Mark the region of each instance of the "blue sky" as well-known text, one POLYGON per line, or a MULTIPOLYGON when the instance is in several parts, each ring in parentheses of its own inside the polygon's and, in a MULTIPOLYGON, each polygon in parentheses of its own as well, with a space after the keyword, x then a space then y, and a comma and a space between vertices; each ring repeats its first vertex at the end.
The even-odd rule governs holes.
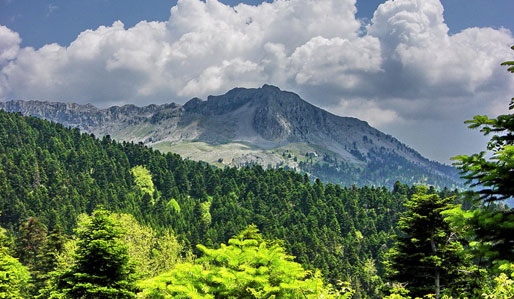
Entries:
MULTIPOLYGON (((46 44, 55 42, 65 46, 73 41, 79 33, 87 29, 94 29, 101 25, 110 25, 117 20, 121 20, 128 28, 143 20, 153 20, 164 21, 168 19, 170 7, 176 4, 176 0, 152 0, 148 1, 134 0, 57 0, 53 1, 15 0, 0 0, 0 23, 19 33, 22 38, 22 46, 29 46, 38 48, 46 44)), ((514 32, 514 19, 512 15, 514 4, 514 0, 446 0, 441 2, 445 9, 444 17, 452 34, 468 27, 499 27, 503 26, 514 32)), ((358 0, 356 4, 358 10, 357 17, 367 20, 371 19, 378 5, 385 1, 369 0, 358 0)), ((221 2, 232 6, 242 3, 253 5, 261 4, 263 0, 222 0, 221 2)))
POLYGON ((191 98, 223 93, 235 87, 255 87, 272 84, 297 93, 310 102, 338 115, 357 117, 406 143, 429 158, 448 163, 451 156, 476 152, 483 149, 486 141, 479 133, 468 130, 463 122, 477 114, 496 115, 507 111, 507 103, 514 93, 514 78, 499 65, 502 61, 514 59, 510 46, 514 44, 514 0, 506 0, 307 0, 246 1, 222 0, 143 1, 139 0, 0 0, 0 101, 15 99, 33 99, 94 104, 100 107, 128 104, 144 105, 170 102, 183 103, 191 98))

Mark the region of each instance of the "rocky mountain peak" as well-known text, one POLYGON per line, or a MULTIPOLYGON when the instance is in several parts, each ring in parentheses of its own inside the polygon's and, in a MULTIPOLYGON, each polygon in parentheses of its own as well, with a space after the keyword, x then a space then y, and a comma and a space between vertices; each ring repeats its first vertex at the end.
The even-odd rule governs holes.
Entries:
MULTIPOLYGON (((393 137, 385 134, 356 118, 337 116, 311 104, 292 92, 284 91, 275 86, 265 84, 259 88, 235 88, 222 95, 210 96, 205 101, 195 97, 183 105, 168 104, 139 107, 133 105, 115 106, 105 109, 99 109, 91 105, 68 104, 55 102, 21 101, 0 102, 0 109, 30 115, 61 123, 66 126, 74 127, 97 136, 108 135, 117 140, 141 142, 164 151, 187 148, 191 144, 201 143, 200 160, 228 161, 228 165, 238 166, 247 163, 258 163, 265 166, 276 165, 281 161, 317 175, 330 173, 329 181, 335 182, 349 180, 347 175, 355 175, 351 169, 360 169, 355 173, 361 173, 367 167, 374 172, 387 171, 396 173, 391 180, 404 177, 413 182, 423 181, 427 178, 418 174, 427 172, 436 181, 444 177, 451 179, 455 172, 453 168, 430 161, 393 137), (245 156, 237 156, 230 149, 223 158, 216 157, 219 153, 208 154, 203 146, 212 146, 211 150, 223 152, 229 144, 243 144, 245 156), (287 162, 289 156, 296 156, 296 160, 287 162), (338 179, 333 179, 334 172, 338 179)), ((379 182, 382 178, 376 178, 374 173, 366 174, 368 182, 379 182)), ((190 152, 180 152, 188 157, 190 152)))
POLYGON ((196 111, 201 106, 204 101, 196 97, 188 101, 183 105, 183 108, 187 111, 196 111))
POLYGON ((298 105, 311 105, 303 100, 297 95, 293 93, 281 90, 277 87, 272 85, 265 84, 259 88, 235 88, 222 95, 214 96, 208 96, 206 102, 196 97, 190 100, 183 105, 184 109, 189 112, 199 113, 205 115, 220 115, 232 112, 246 105, 250 105, 254 107, 265 108, 269 108, 275 110, 298 105))

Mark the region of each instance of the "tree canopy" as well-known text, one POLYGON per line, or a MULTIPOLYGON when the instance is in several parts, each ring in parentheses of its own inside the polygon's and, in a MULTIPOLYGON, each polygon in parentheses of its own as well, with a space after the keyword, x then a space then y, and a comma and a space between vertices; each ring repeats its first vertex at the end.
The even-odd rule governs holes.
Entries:
POLYGON ((54 297, 59 298, 97 298, 114 299, 135 298, 137 289, 135 284, 136 278, 134 265, 130 260, 127 246, 122 240, 123 233, 120 226, 113 220, 108 211, 102 210, 97 210, 77 230, 78 241, 75 256, 75 262, 70 269, 60 275, 54 297))
POLYGON ((250 226, 238 235, 228 241, 228 245, 223 244, 217 249, 211 249, 201 245, 197 245, 203 255, 195 264, 187 263, 178 265, 174 270, 146 281, 142 285, 145 291, 139 295, 143 298, 351 298, 352 292, 348 291, 344 295, 333 290, 331 286, 325 284, 319 272, 305 271, 301 265, 293 261, 294 257, 286 254, 284 248, 277 243, 264 240, 255 226, 250 226))
POLYGON ((463 247, 447 222, 445 222, 443 212, 453 208, 454 197, 441 198, 436 194, 426 194, 426 189, 420 188, 418 192, 406 204, 407 210, 403 212, 398 223, 399 232, 395 239, 394 247, 390 249, 387 256, 386 265, 388 272, 388 278, 393 281, 403 283, 413 296, 423 297, 428 294, 434 294, 438 297, 441 293, 441 289, 453 287, 458 284, 468 263, 466 256, 463 252, 463 247))

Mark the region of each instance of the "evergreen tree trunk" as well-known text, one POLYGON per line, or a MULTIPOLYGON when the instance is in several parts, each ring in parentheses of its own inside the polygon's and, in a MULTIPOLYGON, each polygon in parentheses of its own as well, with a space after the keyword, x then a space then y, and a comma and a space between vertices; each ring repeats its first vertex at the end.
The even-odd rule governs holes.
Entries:
MULTIPOLYGON (((436 298, 439 298, 440 292, 440 275, 438 267, 436 265, 434 278, 435 288, 435 292, 436 298)), ((430 240, 433 254, 436 255, 437 251, 433 235, 430 240)))

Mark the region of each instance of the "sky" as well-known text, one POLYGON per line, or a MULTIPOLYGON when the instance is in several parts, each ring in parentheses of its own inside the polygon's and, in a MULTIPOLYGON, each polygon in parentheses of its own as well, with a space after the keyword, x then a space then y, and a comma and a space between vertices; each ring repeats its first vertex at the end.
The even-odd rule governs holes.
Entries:
POLYGON ((259 87, 266 83, 297 93, 306 100, 337 115, 358 117, 412 147, 430 159, 450 163, 450 157, 460 154, 470 154, 484 149, 486 139, 478 132, 467 129, 463 122, 477 114, 496 115, 507 112, 508 101, 514 94, 514 78, 499 63, 514 58, 510 45, 514 45, 514 0, 275 0, 207 0, 151 1, 129 0, 0 0, 0 101, 16 99, 91 103, 100 107, 128 104, 144 105, 170 102, 183 103, 191 98, 222 94, 235 87, 259 87))

